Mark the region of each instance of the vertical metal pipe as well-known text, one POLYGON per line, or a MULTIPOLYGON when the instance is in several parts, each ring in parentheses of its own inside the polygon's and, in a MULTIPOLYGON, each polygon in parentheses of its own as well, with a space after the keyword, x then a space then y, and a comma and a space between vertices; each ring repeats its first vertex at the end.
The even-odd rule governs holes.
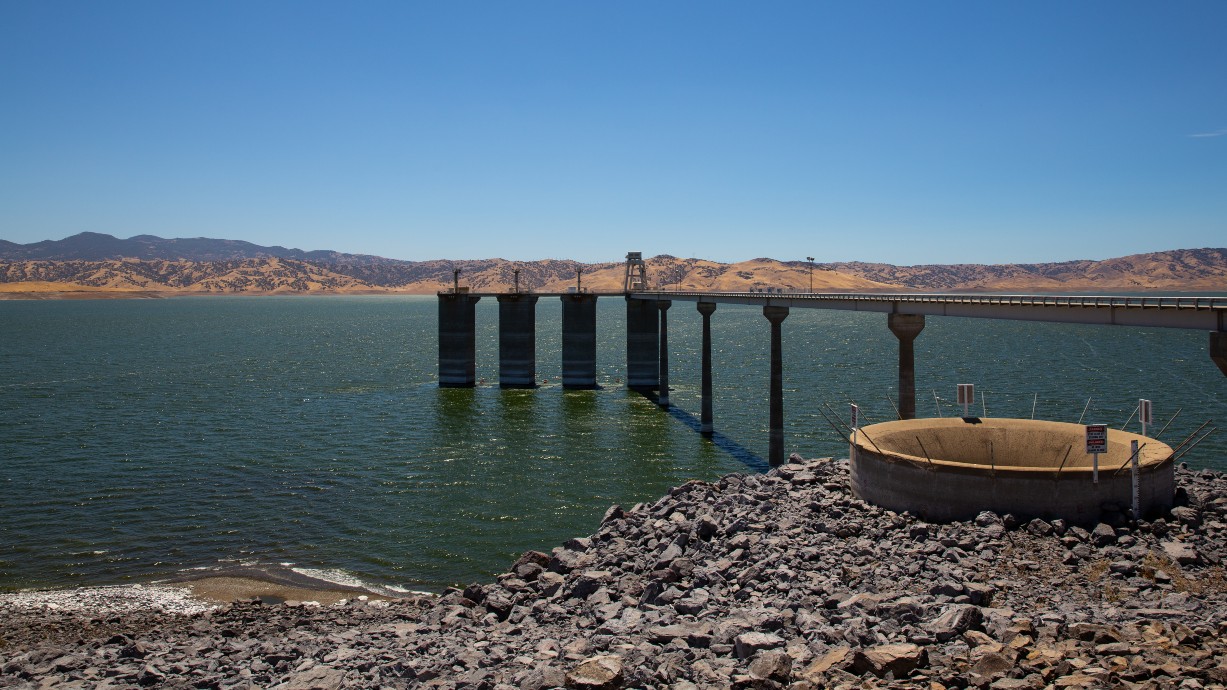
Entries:
POLYGON ((659 363, 658 367, 659 381, 658 405, 666 408, 670 406, 669 397, 669 367, 667 310, 671 307, 671 300, 660 300, 656 302, 659 310, 659 363))
POLYGON ((898 407, 900 419, 916 419, 914 341, 924 327, 926 318, 922 315, 913 315, 890 313, 888 317, 888 327, 899 341, 898 365, 899 391, 899 402, 898 407))
POLYGON ((700 434, 710 436, 714 433, 713 416, 712 365, 711 348, 712 350, 710 319, 717 307, 716 303, 708 302, 697 302, 697 308, 702 317, 701 392, 701 419, 700 434))
POLYGON ((788 307, 765 306, 762 311, 771 324, 769 415, 769 452, 768 461, 772 467, 784 464, 784 427, 782 369, 782 340, 781 325, 789 312, 788 307))

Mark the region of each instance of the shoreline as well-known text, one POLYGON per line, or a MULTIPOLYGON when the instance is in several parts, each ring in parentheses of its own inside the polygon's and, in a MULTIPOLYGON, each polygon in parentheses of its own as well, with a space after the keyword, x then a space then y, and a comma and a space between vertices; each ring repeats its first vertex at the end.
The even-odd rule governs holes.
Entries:
POLYGON ((92 615, 147 611, 191 615, 241 601, 259 601, 266 604, 299 603, 306 605, 332 606, 353 599, 368 601, 384 601, 417 596, 435 596, 430 592, 410 591, 402 592, 360 581, 350 584, 315 576, 287 568, 282 569, 248 566, 229 566, 223 568, 185 572, 176 576, 155 578, 131 584, 89 585, 45 589, 35 588, 0 593, 0 607, 53 610, 92 615))
POLYGON ((21 610, 0 604, 0 682, 58 687, 246 685, 333 688, 399 687, 580 688, 657 687, 678 688, 988 688, 994 690, 1061 688, 1227 688, 1227 474, 1177 468, 1177 508, 1152 522, 1133 522, 1118 512, 1090 530, 1057 520, 1022 521, 986 512, 967 522, 929 523, 867 504, 851 496, 846 462, 795 459, 763 475, 729 475, 713 482, 693 481, 674 488, 653 503, 611 508, 593 535, 573 538, 550 553, 528 552, 492 581, 446 591, 442 596, 371 601, 356 597, 327 607, 245 600, 189 615, 137 610, 110 617, 50 610, 21 610))

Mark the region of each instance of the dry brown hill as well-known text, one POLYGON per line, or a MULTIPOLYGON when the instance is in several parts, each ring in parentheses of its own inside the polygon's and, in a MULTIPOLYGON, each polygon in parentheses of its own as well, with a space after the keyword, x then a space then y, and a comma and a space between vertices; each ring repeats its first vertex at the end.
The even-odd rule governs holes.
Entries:
MULTIPOLYGON (((518 269, 520 289, 548 292, 564 291, 576 285, 578 269, 583 288, 595 291, 621 291, 625 271, 623 262, 584 264, 563 260, 512 262, 500 259, 413 262, 331 253, 329 260, 304 260, 281 257, 265 257, 223 260, 0 260, 0 297, 46 296, 71 291, 77 298, 100 292, 137 295, 162 294, 400 293, 429 294, 452 286, 453 268, 461 269, 461 284, 477 291, 506 291, 514 286, 518 269)), ((651 287, 684 290, 741 291, 771 289, 804 291, 810 288, 824 292, 897 291, 901 290, 942 291, 1089 292, 1164 290, 1227 293, 1227 249, 1191 249, 1129 256, 1101 261, 1077 261, 1043 264, 898 266, 860 262, 814 264, 812 274, 806 262, 784 262, 763 258, 730 264, 662 255, 647 260, 651 287)))
POLYGON ((862 262, 822 264, 825 268, 899 286, 921 290, 952 291, 1142 291, 1151 290, 1174 291, 1210 291, 1227 294, 1227 248, 1185 249, 1134 255, 1098 261, 1085 260, 1055 263, 987 265, 974 264, 901 266, 862 262))
POLYGON ((173 293, 279 293, 384 291, 365 282, 307 262, 275 258, 212 262, 116 260, 106 261, 34 261, 0 262, 0 282, 19 285, 25 283, 49 283, 115 291, 151 291, 173 293))

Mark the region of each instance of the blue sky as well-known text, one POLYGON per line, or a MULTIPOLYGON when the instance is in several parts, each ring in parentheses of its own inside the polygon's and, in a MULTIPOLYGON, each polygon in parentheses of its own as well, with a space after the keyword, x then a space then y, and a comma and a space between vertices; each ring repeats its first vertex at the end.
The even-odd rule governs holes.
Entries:
POLYGON ((1028 262, 1110 257, 1157 250, 1227 245, 1227 3, 1216 1, 786 2, 226 2, 6 0, 0 14, 0 238, 23 243, 93 231, 118 235, 203 236, 412 259, 467 258, 618 260, 629 250, 732 261, 754 258, 885 261, 898 264, 1028 262))

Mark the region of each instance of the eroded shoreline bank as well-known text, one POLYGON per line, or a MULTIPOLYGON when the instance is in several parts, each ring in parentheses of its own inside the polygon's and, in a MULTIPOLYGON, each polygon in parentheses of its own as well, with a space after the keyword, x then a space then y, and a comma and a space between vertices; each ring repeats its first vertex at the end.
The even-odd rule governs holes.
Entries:
POLYGON ((1227 484, 1222 473, 1179 469, 1179 506, 1163 519, 1131 524, 1120 514, 1090 530, 1040 520, 1023 524, 987 513, 970 522, 937 525, 869 506, 850 495, 845 462, 796 460, 765 475, 731 475, 714 482, 689 482, 649 505, 611 509, 594 535, 571 540, 549 554, 528 552, 496 581, 428 597, 373 602, 352 598, 337 606, 241 603, 190 615, 142 611, 106 616, 1 606, 0 684, 99 687, 473 687, 477 688, 612 687, 992 687, 1223 687, 1227 680, 1227 589, 1222 566, 1227 553, 1227 484))

